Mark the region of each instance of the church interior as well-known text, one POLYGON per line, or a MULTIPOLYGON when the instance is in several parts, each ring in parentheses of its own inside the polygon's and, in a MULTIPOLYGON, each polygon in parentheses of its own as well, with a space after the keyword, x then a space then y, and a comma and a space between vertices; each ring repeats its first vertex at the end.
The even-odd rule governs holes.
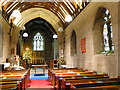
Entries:
POLYGON ((0 0, 0 90, 15 90, 36 89, 34 88, 43 89, 72 90, 120 90, 120 50, 120 30, 120 0, 58 0, 0 0))

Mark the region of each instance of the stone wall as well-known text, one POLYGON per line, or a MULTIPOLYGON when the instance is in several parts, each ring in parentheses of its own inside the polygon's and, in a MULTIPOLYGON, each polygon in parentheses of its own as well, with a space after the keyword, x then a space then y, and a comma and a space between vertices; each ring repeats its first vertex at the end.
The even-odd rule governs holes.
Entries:
POLYGON ((65 52, 64 56, 68 66, 75 66, 88 69, 88 70, 93 71, 93 70, 98 72, 99 73, 107 73, 112 77, 117 77, 118 75, 118 3, 111 3, 107 2, 105 3, 91 2, 78 16, 74 19, 72 23, 70 23, 68 27, 64 30, 66 31, 65 52), (94 33, 93 30, 94 25, 96 17, 98 10, 101 7, 103 7, 109 10, 111 14, 112 18, 112 22, 113 36, 113 41, 115 49, 113 54, 111 55, 106 55, 108 56, 101 54, 96 54, 97 51, 96 51, 99 46, 100 43, 96 42, 94 36, 98 37, 99 35, 100 37, 100 33, 94 33), (75 30, 77 38, 77 56, 71 56, 70 51, 70 44, 71 34, 73 30, 75 30), (81 50, 81 39, 84 39, 82 38, 86 38, 86 53, 82 53, 81 50))
POLYGON ((10 56, 10 48, 9 50, 10 46, 10 44, 9 33, 8 35, 10 28, 9 24, 5 21, 3 17, 0 15, 0 62, 5 62, 7 57, 8 59, 10 56))
POLYGON ((118 50, 118 65, 119 69, 118 67, 118 73, 120 77, 120 3, 119 1, 118 8, 118 16, 119 14, 118 19, 118 40, 119 38, 118 43, 118 47, 119 45, 118 50))
POLYGON ((0 57, 2 57, 2 16, 0 14, 0 57))
POLYGON ((52 37, 50 37, 47 33, 46 31, 45 33, 45 30, 41 28, 42 29, 35 30, 31 30, 31 34, 30 32, 29 37, 24 40, 23 49, 23 54, 24 52, 27 47, 30 48, 31 52, 33 49, 33 37, 39 32, 43 37, 45 41, 44 40, 45 48, 44 46, 44 51, 41 51, 39 52, 42 54, 44 52, 44 56, 40 57, 42 58, 45 58, 47 60, 53 59, 53 50, 52 41, 52 37))

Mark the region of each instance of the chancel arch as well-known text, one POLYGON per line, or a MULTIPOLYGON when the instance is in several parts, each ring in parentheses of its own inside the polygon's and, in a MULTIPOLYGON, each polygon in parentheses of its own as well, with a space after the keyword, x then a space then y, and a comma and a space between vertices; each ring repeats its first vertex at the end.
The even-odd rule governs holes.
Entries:
MULTIPOLYGON (((24 27, 25 24, 32 20, 36 18, 41 18, 45 20, 50 23, 55 30, 56 33, 59 34, 60 34, 60 32, 58 32, 58 30, 60 27, 63 28, 62 22, 60 21, 58 17, 48 10, 47 10, 43 8, 32 8, 28 9, 24 11, 21 13, 21 17, 20 18, 16 18, 13 23, 16 25, 16 28, 14 28, 15 30, 13 33, 12 31, 13 35, 12 40, 10 40, 16 43, 17 43, 18 37, 17 37, 19 33, 19 31, 20 31, 22 27, 24 27), (15 39, 17 40, 14 40, 15 39)), ((58 36, 58 41, 59 39, 59 35, 58 36)), ((15 46, 13 45, 12 45, 13 47, 15 46)))
POLYGON ((24 27, 25 25, 25 30, 21 30, 20 36, 23 43, 23 50, 20 51, 23 51, 23 55, 27 47, 28 48, 29 48, 31 52, 32 56, 31 54, 31 62, 33 62, 33 64, 39 64, 38 62, 41 60, 43 60, 47 62, 47 64, 48 64, 50 60, 54 57, 54 52, 52 42, 54 42, 53 37, 54 34, 57 34, 55 30, 50 23, 43 19, 39 17, 34 19, 33 19, 25 24, 24 27), (28 37, 23 37, 23 35, 26 31, 28 33, 28 37))
POLYGON ((20 18, 16 18, 13 23, 19 27, 22 27, 23 26, 28 22, 33 19, 40 17, 44 19, 50 23, 56 31, 57 33, 57 29, 58 31, 59 27, 63 27, 61 22, 57 16, 56 16, 51 12, 45 9, 41 8, 30 8, 32 9, 25 10, 25 11, 21 13, 21 17, 20 18))

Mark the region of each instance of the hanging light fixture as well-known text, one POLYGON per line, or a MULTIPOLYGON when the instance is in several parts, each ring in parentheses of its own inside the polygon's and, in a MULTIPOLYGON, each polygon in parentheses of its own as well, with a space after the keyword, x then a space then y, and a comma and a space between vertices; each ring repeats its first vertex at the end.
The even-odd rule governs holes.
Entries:
POLYGON ((56 39, 57 37, 56 33, 55 35, 54 33, 53 38, 56 39))
POLYGON ((67 22, 71 22, 72 20, 72 16, 70 15, 66 15, 65 20, 67 22))
POLYGON ((26 31, 24 34, 23 32, 23 37, 28 37, 28 33, 26 31))
POLYGON ((63 30, 63 28, 61 26, 58 30, 58 32, 62 32, 63 30))
POLYGON ((19 10, 14 10, 11 16, 14 17, 21 17, 21 14, 19 10))
POLYGON ((26 30, 24 25, 23 27, 22 25, 21 30, 26 30))

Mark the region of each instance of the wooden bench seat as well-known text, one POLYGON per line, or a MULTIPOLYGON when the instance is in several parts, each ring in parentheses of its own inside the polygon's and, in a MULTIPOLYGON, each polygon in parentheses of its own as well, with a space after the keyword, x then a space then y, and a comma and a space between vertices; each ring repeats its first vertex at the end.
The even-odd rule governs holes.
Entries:
POLYGON ((52 75, 52 78, 51 83, 53 86, 54 87, 55 87, 57 79, 58 74, 60 76, 72 76, 72 75, 76 76, 74 75, 79 76, 79 75, 81 76, 85 75, 84 76, 88 74, 91 75, 96 75, 98 73, 90 72, 82 72, 78 71, 80 72, 74 72, 70 73, 66 72, 67 73, 56 74, 56 73, 52 75))
POLYGON ((0 85, 1 89, 5 89, 10 90, 8 89, 14 90, 12 89, 18 90, 22 90, 22 86, 20 81, 10 81, 8 82, 0 82, 0 85))
POLYGON ((56 88, 61 88, 62 85, 65 85, 66 82, 64 81, 69 80, 85 80, 96 79, 105 78, 109 78, 109 76, 104 76, 104 74, 102 75, 95 75, 91 76, 93 75, 89 76, 75 76, 71 77, 73 76, 69 77, 65 77, 61 78, 57 77, 56 82, 56 88))
POLYGON ((82 69, 70 68, 67 68, 63 69, 48 69, 48 79, 51 83, 52 73, 58 72, 62 72, 75 71, 84 71, 82 69))
POLYGON ((19 89, 17 84, 7 84, 5 85, 0 85, 1 89, 4 90, 21 90, 19 89))
POLYGON ((109 78, 108 74, 98 74, 95 72, 88 72, 88 70, 84 70, 80 69, 81 70, 74 69, 70 69, 72 70, 66 69, 67 70, 63 69, 60 70, 56 69, 58 70, 53 69, 49 70, 49 75, 48 77, 50 81, 54 88, 56 87, 54 86, 58 87, 56 88, 57 90, 61 88, 62 89, 66 90, 67 88, 68 90, 71 88, 69 87, 73 87, 71 89, 76 89, 80 90, 78 89, 82 90, 82 88, 92 88, 91 90, 95 88, 95 90, 97 90, 101 89, 100 90, 104 88, 110 88, 112 90, 111 88, 119 89, 118 88, 120 87, 118 87, 120 84, 120 78, 109 78), (97 89, 96 88, 97 86, 97 89))
MULTIPOLYGON (((1 83, 2 88, 5 87, 5 85, 8 86, 8 88, 10 87, 11 84, 13 84, 13 87, 15 86, 15 82, 21 82, 19 83, 19 88, 21 88, 21 90, 27 88, 27 85, 29 83, 29 75, 30 75, 30 70, 13 70, 13 71, 4 71, 1 73, 1 75, 0 75, 0 83, 1 83), (12 83, 10 83, 11 81, 12 83), (3 84, 4 84, 4 85, 3 84)), ((17 83, 16 84, 17 84, 17 83)), ((18 85, 17 86, 18 86, 18 85)))
POLYGON ((74 86, 75 88, 79 88, 90 87, 101 86, 105 86, 116 85, 120 85, 120 78, 108 78, 104 79, 92 79, 84 81, 85 80, 73 80, 69 81, 71 80, 65 82, 68 82, 65 84, 65 88, 63 84, 62 85, 61 89, 63 90, 66 89, 64 90, 69 89, 70 89, 70 86, 74 86))
POLYGON ((51 81, 51 77, 53 72, 58 72, 61 71, 59 72, 64 71, 67 72, 65 71, 76 70, 81 70, 83 69, 71 68, 63 68, 65 69, 61 68, 63 69, 48 69, 48 80, 51 81))
POLYGON ((120 90, 120 85, 112 85, 108 86, 101 86, 89 87, 80 88, 76 88, 73 86, 71 86, 70 90, 120 90))
POLYGON ((22 88, 26 88, 25 78, 20 76, 16 77, 18 76, 13 77, 15 76, 7 76, 4 78, 5 77, 1 78, 0 79, 0 83, 4 83, 8 82, 6 83, 13 82, 18 82, 19 81, 22 88))
POLYGON ((100 77, 110 77, 108 75, 104 74, 83 74, 79 75, 67 75, 69 76, 65 75, 60 76, 62 75, 56 75, 56 77, 60 79, 65 79, 63 78, 68 79, 78 79, 82 77, 82 78, 86 78, 97 77, 95 78, 100 77))
POLYGON ((17 81, 15 80, 20 80, 24 77, 18 76, 3 76, 5 77, 0 77, 0 81, 15 81, 13 80, 17 81))
MULTIPOLYGON (((55 78, 55 74, 59 74, 64 75, 67 73, 72 74, 70 75, 74 75, 75 73, 75 75, 80 72, 82 73, 86 73, 84 72, 89 73, 85 71, 80 70, 82 69, 78 70, 80 69, 75 69, 71 70, 67 69, 69 70, 66 70, 65 73, 62 69, 61 72, 51 72, 49 80, 50 78, 51 80, 50 79, 52 86, 53 84, 53 78, 55 78), (77 72, 75 71, 77 70, 77 72), (63 72, 62 73, 62 71, 63 71, 63 72)), ((60 70, 59 69, 59 71, 60 71, 60 70)))
POLYGON ((12 84, 21 83, 18 81, 10 81, 8 82, 0 82, 0 85, 8 84, 12 84))

